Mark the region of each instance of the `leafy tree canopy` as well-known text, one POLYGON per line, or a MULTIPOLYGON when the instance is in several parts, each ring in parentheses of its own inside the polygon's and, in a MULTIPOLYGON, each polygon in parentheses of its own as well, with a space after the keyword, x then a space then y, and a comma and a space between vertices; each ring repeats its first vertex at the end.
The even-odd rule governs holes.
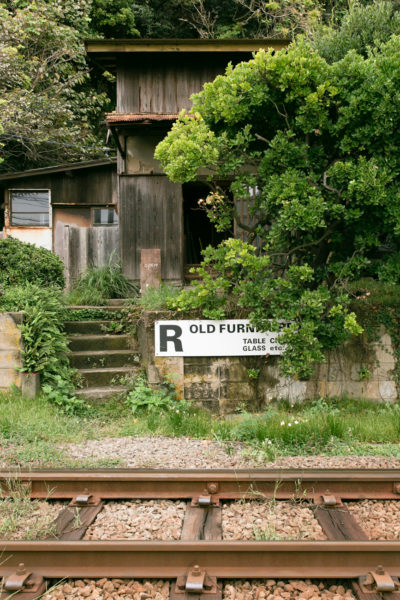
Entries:
POLYGON ((205 85, 202 92, 193 96, 193 116, 182 114, 168 135, 158 146, 156 154, 172 181, 187 182, 203 175, 210 182, 211 192, 202 203, 219 230, 229 230, 234 219, 262 251, 238 239, 229 239, 216 249, 207 248, 201 273, 202 279, 192 291, 184 292, 174 304, 175 308, 198 307, 209 318, 223 318, 231 309, 248 311, 254 324, 264 330, 270 328, 269 320, 284 319, 291 322, 280 337, 288 346, 281 366, 287 375, 309 376, 314 362, 323 359, 323 350, 342 342, 348 335, 362 331, 350 306, 347 283, 362 276, 372 276, 387 280, 399 280, 400 272, 400 36, 393 36, 390 40, 369 51, 365 57, 352 50, 339 61, 329 62, 304 39, 277 53, 261 51, 249 62, 228 68, 226 74, 205 85), (242 224, 235 208, 239 200, 247 202, 253 217, 242 224))
POLYGON ((38 166, 71 160, 78 160, 103 154, 92 123, 99 120, 107 101, 106 95, 93 89, 88 93, 89 73, 85 58, 82 38, 88 31, 90 2, 86 0, 79 2, 47 2, 40 0, 33 2, 16 2, 0 3, 0 120, 3 163, 2 170, 19 170, 31 166, 38 166))

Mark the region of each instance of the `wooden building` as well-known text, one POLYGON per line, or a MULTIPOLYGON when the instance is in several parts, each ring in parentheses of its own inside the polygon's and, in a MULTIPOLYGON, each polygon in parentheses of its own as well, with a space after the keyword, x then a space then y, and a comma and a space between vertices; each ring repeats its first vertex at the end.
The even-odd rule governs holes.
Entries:
POLYGON ((201 90, 204 83, 224 72, 227 64, 250 59, 253 52, 263 48, 281 49, 288 43, 278 40, 96 40, 86 42, 87 52, 93 60, 116 73, 117 87, 117 110, 106 117, 107 125, 118 144, 117 189, 120 221, 121 256, 124 273, 133 281, 140 281, 141 250, 146 249, 161 249, 161 274, 163 282, 182 283, 187 267, 201 260, 201 250, 210 244, 214 245, 221 239, 203 211, 198 208, 197 202, 207 191, 201 182, 181 185, 170 182, 153 156, 156 145, 165 136, 181 109, 191 110, 190 94, 201 90))
POLYGON ((105 264, 112 252, 119 254, 119 240, 116 162, 113 158, 22 171, 0 175, 0 237, 9 236, 44 247, 57 253, 65 261, 67 281, 73 279, 91 264, 105 264))

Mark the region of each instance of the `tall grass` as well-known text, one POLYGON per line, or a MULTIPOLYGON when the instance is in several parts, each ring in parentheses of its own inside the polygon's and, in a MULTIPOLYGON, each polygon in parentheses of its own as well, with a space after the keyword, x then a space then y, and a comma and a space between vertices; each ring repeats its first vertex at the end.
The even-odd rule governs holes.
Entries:
POLYGON ((92 267, 79 277, 67 297, 68 303, 79 305, 93 305, 100 306, 106 304, 107 299, 127 298, 138 295, 138 288, 127 279, 122 272, 121 265, 112 255, 109 260, 108 264, 102 267, 92 267))
POLYGON ((145 310, 164 310, 168 308, 168 301, 171 299, 176 297, 180 293, 181 289, 175 286, 162 284, 159 288, 155 287, 150 287, 145 290, 141 296, 136 299, 136 304, 145 310))

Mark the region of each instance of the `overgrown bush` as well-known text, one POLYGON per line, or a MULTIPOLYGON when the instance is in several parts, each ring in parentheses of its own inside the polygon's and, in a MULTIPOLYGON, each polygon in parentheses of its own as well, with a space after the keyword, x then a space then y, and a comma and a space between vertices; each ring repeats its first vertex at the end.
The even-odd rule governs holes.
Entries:
POLYGON ((73 304, 104 305, 107 299, 127 298, 136 295, 138 291, 137 287, 130 283, 128 279, 123 275, 120 263, 111 255, 108 264, 102 267, 92 267, 79 277, 68 296, 68 300, 73 304))
POLYGON ((55 285, 64 288, 64 266, 62 261, 57 255, 46 249, 37 247, 32 244, 23 242, 11 237, 4 239, 0 239, 0 284, 21 285, 29 282, 46 286, 55 285))
POLYGON ((28 282, 25 286, 6 286, 3 294, 0 298, 0 312, 11 311, 18 311, 23 313, 23 323, 20 327, 23 341, 22 362, 24 372, 40 374, 45 396, 51 401, 60 406, 67 412, 75 412, 83 407, 82 401, 75 397, 73 392, 76 385, 76 371, 70 368, 68 356, 67 336, 64 330, 65 308, 65 301, 61 291, 58 287, 47 288, 28 282))

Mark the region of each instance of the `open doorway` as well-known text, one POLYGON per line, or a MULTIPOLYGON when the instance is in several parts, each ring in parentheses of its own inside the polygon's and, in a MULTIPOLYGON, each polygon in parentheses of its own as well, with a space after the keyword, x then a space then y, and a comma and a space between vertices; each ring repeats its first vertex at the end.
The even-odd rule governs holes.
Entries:
POLYGON ((185 274, 186 276, 190 267, 200 264, 202 257, 202 251, 208 246, 216 247, 221 242, 229 236, 228 232, 219 233, 210 221, 205 210, 199 207, 198 200, 207 196, 209 192, 208 186, 199 182, 189 183, 183 185, 183 206, 184 228, 184 240, 185 274))

